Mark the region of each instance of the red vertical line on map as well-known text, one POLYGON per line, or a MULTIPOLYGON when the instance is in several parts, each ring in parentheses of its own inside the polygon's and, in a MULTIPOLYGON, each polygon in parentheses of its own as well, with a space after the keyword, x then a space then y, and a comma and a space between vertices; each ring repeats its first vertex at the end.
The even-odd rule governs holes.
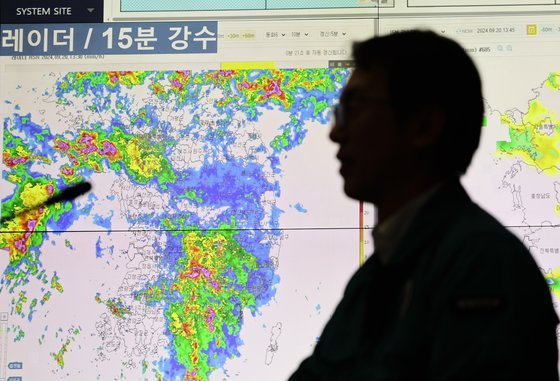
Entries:
POLYGON ((363 201, 360 201, 359 204, 359 265, 362 266, 365 261, 364 252, 364 210, 363 201))

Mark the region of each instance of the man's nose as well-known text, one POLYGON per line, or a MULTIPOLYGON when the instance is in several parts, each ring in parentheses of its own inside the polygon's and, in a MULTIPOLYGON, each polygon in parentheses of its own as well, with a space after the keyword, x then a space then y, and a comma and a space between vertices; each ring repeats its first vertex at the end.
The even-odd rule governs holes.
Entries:
POLYGON ((340 121, 335 120, 331 128, 329 135, 330 140, 334 142, 340 143, 343 138, 343 130, 340 121))

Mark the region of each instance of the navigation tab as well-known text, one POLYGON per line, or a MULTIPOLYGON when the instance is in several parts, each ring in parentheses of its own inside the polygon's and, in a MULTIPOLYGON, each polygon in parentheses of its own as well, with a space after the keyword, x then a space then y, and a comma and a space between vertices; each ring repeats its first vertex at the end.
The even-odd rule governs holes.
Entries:
POLYGON ((19 1, 4 1, 0 2, 0 24, 35 24, 39 23, 43 24, 58 23, 103 23, 103 0, 83 0, 78 2, 73 0, 21 0, 19 1))
POLYGON ((328 63, 328 67, 331 68, 352 68, 355 66, 355 62, 352 60, 329 60, 328 63))

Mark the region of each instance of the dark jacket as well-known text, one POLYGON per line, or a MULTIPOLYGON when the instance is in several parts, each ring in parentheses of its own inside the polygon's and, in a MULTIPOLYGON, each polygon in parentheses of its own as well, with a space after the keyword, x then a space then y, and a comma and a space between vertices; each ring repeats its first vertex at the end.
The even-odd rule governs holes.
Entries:
POLYGON ((303 362, 289 380, 293 381, 316 380, 524 380, 558 380, 556 327, 558 320, 553 308, 550 293, 542 274, 525 246, 496 220, 470 200, 457 179, 447 183, 421 208, 388 265, 383 266, 374 255, 359 269, 349 282, 343 298, 323 332, 313 354, 303 362))

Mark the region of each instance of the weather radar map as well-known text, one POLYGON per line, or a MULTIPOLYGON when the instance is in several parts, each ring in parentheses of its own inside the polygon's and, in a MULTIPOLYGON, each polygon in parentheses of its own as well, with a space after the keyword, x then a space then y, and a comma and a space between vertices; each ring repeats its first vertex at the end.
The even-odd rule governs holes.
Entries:
POLYGON ((467 184, 471 189, 471 193, 519 237, 530 250, 541 268, 556 302, 560 296, 560 270, 558 259, 560 248, 557 231, 560 214, 560 183, 558 179, 560 164, 559 144, 560 140, 560 72, 543 72, 540 80, 535 80, 525 100, 517 107, 501 109, 492 105, 492 98, 486 102, 486 115, 480 151, 467 184))
MULTIPOLYGON (((75 45, 63 45, 62 25, 14 24, 3 29, 0 63, 0 107, 2 160, 0 184, 0 381, 63 380, 226 381, 285 380, 314 348, 351 275, 374 249, 368 230, 376 222, 373 207, 346 198, 337 168, 336 145, 328 141, 333 109, 351 72, 351 42, 413 27, 433 29, 460 42, 476 63, 482 76, 485 109, 480 146, 462 182, 472 198, 518 236, 530 250, 550 288, 557 311, 560 299, 560 172, 560 61, 552 52, 560 51, 559 6, 538 6, 520 16, 517 7, 455 6, 439 11, 441 0, 427 7, 383 0, 366 16, 363 9, 338 8, 310 10, 298 9, 293 19, 285 8, 270 13, 275 17, 236 18, 220 20, 215 51, 179 52, 139 50, 151 29, 164 33, 154 48, 170 48, 178 34, 164 34, 172 28, 192 37, 191 47, 203 31, 190 24, 148 22, 159 13, 145 14, 145 23, 120 22, 129 16, 112 5, 103 24, 64 24, 75 36, 75 45), (93 189, 71 201, 44 204, 64 190, 88 182, 93 189)), ((415 168, 393 168, 405 177, 415 168)), ((408 77, 413 87, 416 74, 412 63, 408 77)))
MULTIPOLYGON (((249 319, 257 319, 263 306, 271 302, 282 279, 277 272, 277 251, 284 237, 279 220, 284 211, 276 202, 282 194, 283 160, 302 146, 311 128, 329 129, 331 108, 349 74, 349 69, 275 69, 263 70, 76 72, 31 72, 5 91, 3 125, 2 216, 17 215, 1 224, 0 248, 10 256, 0 282, 0 295, 5 311, 0 328, 12 351, 23 353, 33 347, 33 359, 24 364, 43 379, 210 380, 214 374, 228 375, 228 361, 242 356, 244 326, 249 319), (32 209, 60 191, 83 181, 92 182, 93 190, 79 199, 32 209)), ((279 323, 267 329, 268 350, 262 353, 262 362, 272 363, 283 325, 279 323)), ((301 214, 307 211, 299 202, 292 207, 301 214)))

